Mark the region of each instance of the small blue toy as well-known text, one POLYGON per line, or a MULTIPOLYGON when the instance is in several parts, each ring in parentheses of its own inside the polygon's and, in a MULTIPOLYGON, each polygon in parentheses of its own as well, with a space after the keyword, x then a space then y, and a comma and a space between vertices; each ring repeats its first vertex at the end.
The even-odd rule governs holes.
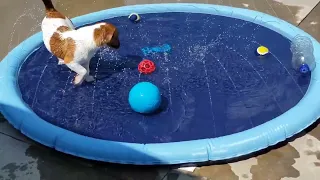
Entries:
POLYGON ((304 74, 310 72, 310 69, 308 65, 306 64, 301 64, 300 68, 299 69, 300 73, 304 74))
POLYGON ((161 95, 159 90, 158 87, 153 84, 149 82, 141 82, 132 87, 132 88, 129 93, 129 97, 128 100, 130 105, 133 110, 139 113, 148 114, 155 112, 160 106, 161 104, 161 95))
POLYGON ((133 22, 139 22, 141 18, 140 18, 139 14, 135 13, 131 13, 128 18, 133 22))

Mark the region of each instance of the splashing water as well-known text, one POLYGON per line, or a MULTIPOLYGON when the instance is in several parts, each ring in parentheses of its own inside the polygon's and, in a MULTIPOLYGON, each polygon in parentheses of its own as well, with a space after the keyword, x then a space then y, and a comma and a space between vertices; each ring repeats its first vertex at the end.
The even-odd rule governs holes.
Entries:
MULTIPOLYGON (((15 35, 17 28, 18 25, 23 25, 25 18, 27 18, 31 19, 34 24, 35 21, 35 25, 32 26, 28 34, 27 35, 29 36, 34 33, 35 33, 36 29, 37 31, 41 25, 43 15, 36 15, 39 14, 43 14, 44 12, 45 11, 41 8, 35 5, 33 7, 29 9, 25 9, 23 13, 17 18, 12 27, 12 31, 10 35, 10 41, 8 47, 8 51, 9 51, 13 48, 12 46, 13 38, 15 35)), ((20 42, 20 33, 18 36, 18 42, 20 42)), ((26 30, 22 28, 23 32, 24 31, 26 30)))

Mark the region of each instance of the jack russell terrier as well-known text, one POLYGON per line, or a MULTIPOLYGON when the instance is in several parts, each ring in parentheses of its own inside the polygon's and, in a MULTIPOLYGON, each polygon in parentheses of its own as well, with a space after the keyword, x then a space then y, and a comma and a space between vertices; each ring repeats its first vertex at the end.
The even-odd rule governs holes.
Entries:
POLYGON ((65 16, 56 10, 53 5, 51 0, 42 0, 45 6, 46 15, 42 22, 41 28, 43 33, 43 39, 46 49, 59 59, 58 65, 65 64, 68 68, 77 73, 77 74, 73 81, 74 85, 80 85, 84 80, 88 82, 94 81, 94 77, 89 75, 89 69, 90 61, 100 47, 107 46, 117 49, 120 47, 119 34, 117 28, 112 24, 103 22, 88 26, 83 27, 76 30, 70 19, 65 16))

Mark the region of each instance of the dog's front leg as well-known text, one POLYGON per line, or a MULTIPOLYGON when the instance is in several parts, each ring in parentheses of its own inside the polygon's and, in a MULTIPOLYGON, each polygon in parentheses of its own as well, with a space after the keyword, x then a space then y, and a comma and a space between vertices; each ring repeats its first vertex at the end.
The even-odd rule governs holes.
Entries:
POLYGON ((85 68, 79 64, 74 62, 73 62, 66 64, 68 68, 69 68, 73 71, 77 73, 77 74, 73 82, 76 85, 81 85, 87 74, 87 72, 86 68, 85 68))
POLYGON ((85 81, 90 82, 92 82, 96 79, 88 73, 90 73, 90 61, 89 61, 84 64, 84 68, 86 69, 87 73, 85 77, 85 81))

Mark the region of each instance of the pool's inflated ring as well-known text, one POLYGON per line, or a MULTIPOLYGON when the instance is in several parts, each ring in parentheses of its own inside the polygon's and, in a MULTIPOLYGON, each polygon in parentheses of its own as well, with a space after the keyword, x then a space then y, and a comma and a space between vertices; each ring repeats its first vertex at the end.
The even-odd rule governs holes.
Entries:
MULTIPOLYGON (((44 48, 41 33, 37 33, 24 41, 10 52, 0 64, 0 111, 11 124, 33 140, 62 152, 85 158, 116 163, 149 165, 160 164, 175 164, 222 160, 246 155, 278 143, 300 132, 320 118, 320 67, 316 66, 312 72, 310 80, 302 87, 298 84, 301 80, 298 75, 292 73, 290 58, 284 62, 290 52, 282 56, 283 49, 272 48, 270 44, 276 46, 272 39, 261 37, 263 44, 270 48, 270 61, 256 61, 254 52, 259 44, 251 41, 245 53, 241 54, 236 50, 245 46, 241 41, 224 42, 222 37, 218 42, 213 41, 220 34, 230 36, 209 21, 201 21, 205 18, 228 20, 235 22, 240 22, 253 28, 260 27, 265 32, 269 32, 280 39, 285 48, 296 35, 301 34, 310 38, 315 49, 314 54, 317 63, 320 58, 320 45, 314 38, 300 29, 282 20, 260 12, 244 9, 216 5, 200 4, 180 4, 159 4, 126 6, 97 12, 74 18, 73 22, 77 27, 107 19, 120 24, 123 31, 131 30, 133 34, 125 39, 124 47, 132 45, 126 49, 132 54, 151 58, 159 64, 159 73, 142 76, 137 72, 136 61, 132 60, 124 63, 119 62, 114 53, 107 53, 110 57, 94 62, 94 67, 113 68, 100 70, 106 78, 94 85, 74 89, 70 84, 71 72, 53 62, 50 55, 44 48), (162 87, 161 92, 165 91, 167 107, 164 112, 166 116, 159 121, 152 121, 153 118, 159 118, 164 115, 143 117, 132 111, 127 102, 129 88, 125 91, 120 89, 146 79, 162 87), (213 37, 199 36, 180 37, 181 33, 165 32, 161 34, 155 28, 158 23, 162 23, 161 29, 167 29, 168 20, 177 23, 171 26, 178 32, 187 32, 200 31, 198 29, 186 27, 180 28, 180 24, 192 26, 193 23, 200 23, 205 27, 212 26, 217 33, 207 31, 205 35, 213 37), (170 54, 161 52, 144 53, 136 46, 145 47, 147 42, 149 48, 166 43, 170 44, 170 54), (150 29, 128 22, 127 16, 133 11, 143 15, 144 22, 149 23, 150 29), (273 96, 278 94, 289 93, 279 97, 295 97, 296 106, 281 106, 273 96), (241 99, 240 92, 254 99, 262 96, 267 93, 272 93, 261 102, 250 104, 252 99, 241 99), (192 42, 189 38, 203 38, 203 41, 191 45, 183 43, 192 42), (204 119, 203 128, 198 128, 199 123, 190 124, 190 117, 196 122, 204 119), (252 94, 251 88, 261 86, 257 96, 252 94), (261 115, 254 114, 261 108, 274 114, 266 112, 261 115), (267 109, 260 104, 266 101, 272 101, 267 109), (188 139, 181 135, 192 135, 200 138, 188 139), (149 43, 149 33, 156 39, 149 43), (74 103, 84 105, 79 109, 75 108, 74 103), (273 83, 282 77, 284 83, 273 83), (260 122, 262 116, 269 116, 264 122, 260 122), (283 58, 276 58, 273 53, 279 53, 283 58), (209 113, 213 110, 224 118, 209 113), (90 98, 90 102, 79 98, 79 94, 84 98, 90 98), (183 17, 186 23, 174 20, 183 17), (141 137, 153 142, 138 141, 141 137), (172 39, 179 39, 178 43, 172 44, 172 39), (136 132, 129 131, 133 126, 137 128, 136 132), (170 110, 174 106, 179 115, 170 110), (213 57, 204 60, 205 54, 213 57), (194 83, 199 86, 188 86, 188 83, 194 83), (195 110, 200 103, 202 110, 195 110), (197 16, 192 22, 188 18, 192 17, 197 16), (227 56, 226 52, 232 52, 232 56, 227 56), (284 89, 288 83, 292 88, 284 89), (155 133, 162 133, 165 135, 160 137, 155 133), (232 43, 227 47, 222 43, 232 43), (237 78, 234 82, 230 74, 237 78), (137 44, 131 41, 144 41, 137 44), (263 65, 269 65, 266 71, 263 65), (93 132, 92 136, 84 135, 93 132), (263 87, 270 82, 269 87, 263 87), (281 108, 287 108, 282 113, 281 108), (234 69, 241 69, 237 73, 234 69), (103 118, 107 114, 110 118, 103 118), (151 129, 145 125, 149 123, 151 129), (169 125, 174 128, 168 130, 169 125), (209 46, 214 49, 209 51, 209 46), (185 59, 192 56, 191 60, 185 59), (124 136, 126 141, 121 141, 124 136), (239 43, 237 47, 232 45, 239 43), (144 34, 143 38, 138 36, 144 34), (219 58, 215 58, 220 53, 219 58), (159 78, 159 74, 164 78, 159 78), (112 100, 112 105, 108 104, 112 100)), ((121 50, 120 54, 129 55, 121 50)), ((209 29, 203 27, 203 32, 209 29)))

